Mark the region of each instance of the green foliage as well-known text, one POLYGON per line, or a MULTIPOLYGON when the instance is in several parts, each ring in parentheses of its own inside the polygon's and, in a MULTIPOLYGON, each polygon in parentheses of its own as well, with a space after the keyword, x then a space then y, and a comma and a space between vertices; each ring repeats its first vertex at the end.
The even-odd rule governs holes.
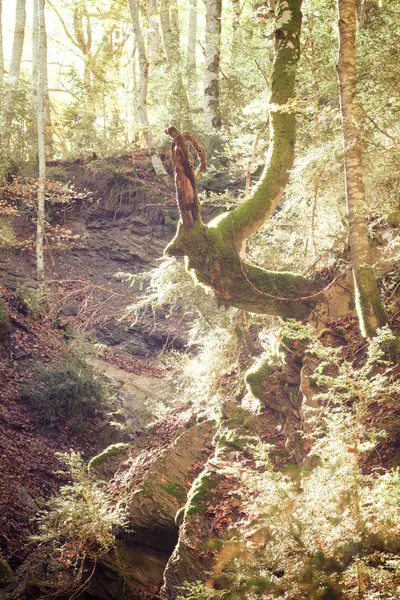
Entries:
POLYGON ((63 474, 73 481, 67 485, 61 487, 59 495, 51 497, 38 520, 39 524, 39 532, 33 539, 39 543, 52 545, 56 554, 60 556, 64 548, 68 548, 68 553, 76 559, 87 556, 93 556, 106 553, 115 547, 114 529, 126 527, 126 513, 124 507, 114 501, 111 494, 95 478, 91 477, 79 454, 73 451, 68 454, 59 454, 60 459, 67 465, 67 471, 63 474))
POLYGON ((45 300, 44 296, 40 290, 33 288, 26 284, 22 284, 17 286, 15 294, 16 296, 32 318, 37 318, 45 308, 45 300))
POLYGON ((212 588, 208 587, 200 581, 197 581, 193 583, 188 583, 180 588, 184 595, 179 595, 176 600, 216 600, 225 596, 227 592, 222 590, 218 591, 212 588))
POLYGON ((103 411, 107 395, 106 387, 103 379, 92 367, 88 365, 79 357, 71 355, 63 356, 62 362, 46 364, 38 363, 33 379, 29 384, 24 384, 22 391, 28 395, 32 395, 34 405, 39 415, 40 420, 43 424, 52 425, 67 424, 74 432, 83 432, 87 426, 87 422, 103 411))
POLYGON ((7 306, 5 300, 0 295, 0 324, 5 323, 7 320, 7 306))
POLYGON ((0 218, 0 249, 3 249, 11 247, 15 244, 16 238, 15 233, 9 219, 5 218, 0 218))
POLYGON ((235 557, 223 566, 230 580, 227 598, 252 600, 261 596, 265 600, 279 597, 288 600, 316 600, 321 598, 354 599, 359 597, 360 589, 368 589, 368 598, 395 598, 397 561, 394 570, 390 565, 399 550, 400 469, 369 471, 362 465, 384 433, 371 427, 371 419, 375 420, 381 409, 390 413, 400 393, 399 383, 391 379, 391 363, 385 348, 393 342, 394 336, 386 326, 371 343, 365 363, 355 367, 342 356, 343 349, 331 349, 314 342, 310 350, 319 362, 313 380, 322 392, 313 399, 318 400, 317 408, 307 407, 305 415, 311 452, 305 466, 283 473, 276 472, 266 464, 264 472, 255 472, 248 487, 249 509, 254 517, 251 522, 251 532, 242 531, 242 536, 226 554, 235 557), (374 569, 374 555, 379 557, 379 565, 374 569))

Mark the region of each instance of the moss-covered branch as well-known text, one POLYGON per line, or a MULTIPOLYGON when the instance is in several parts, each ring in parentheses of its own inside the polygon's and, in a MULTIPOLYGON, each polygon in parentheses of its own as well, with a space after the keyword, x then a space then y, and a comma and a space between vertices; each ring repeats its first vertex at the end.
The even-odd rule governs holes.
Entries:
POLYGON ((295 139, 295 113, 289 108, 295 97, 295 81, 297 66, 300 54, 301 0, 279 0, 276 6, 275 53, 271 75, 270 114, 270 145, 266 166, 258 184, 247 199, 235 210, 218 219, 216 224, 225 239, 240 248, 243 241, 258 230, 279 204, 288 181, 290 171, 293 167, 295 139))
POLYGON ((187 148, 188 143, 198 152, 200 160, 200 170, 205 170, 205 157, 201 146, 187 134, 181 134, 173 127, 165 132, 172 137, 172 160, 174 168, 177 198, 181 219, 176 236, 166 250, 167 255, 187 256, 188 269, 192 271, 198 281, 212 288, 220 303, 257 313, 302 319, 309 314, 316 301, 317 285, 303 276, 290 273, 268 271, 245 262, 240 258, 240 249, 243 241, 263 224, 281 199, 293 164, 295 135, 295 115, 287 108, 294 96, 295 73, 299 55, 301 16, 301 0, 279 0, 276 10, 275 53, 271 81, 272 89, 270 102, 274 107, 271 117, 271 145, 267 164, 260 182, 251 196, 236 209, 206 226, 202 223, 193 163, 187 148))

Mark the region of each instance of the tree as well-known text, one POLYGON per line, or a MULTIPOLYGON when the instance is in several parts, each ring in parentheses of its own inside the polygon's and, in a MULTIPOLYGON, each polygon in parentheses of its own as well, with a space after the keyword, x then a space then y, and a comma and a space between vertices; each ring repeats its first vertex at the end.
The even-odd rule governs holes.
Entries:
POLYGON ((144 136, 150 155, 153 167, 156 174, 165 176, 167 174, 160 158, 154 147, 154 142, 147 113, 148 74, 149 70, 149 64, 147 58, 144 40, 140 25, 139 14, 139 8, 135 0, 129 0, 129 4, 137 47, 140 76, 140 83, 138 101, 138 113, 144 136))
POLYGON ((149 59, 151 63, 153 63, 159 60, 160 46, 161 41, 160 36, 159 26, 156 14, 157 14, 158 5, 157 0, 148 0, 147 4, 148 16, 148 49, 149 59))
POLYGON ((300 52, 301 0, 279 0, 276 7, 275 53, 271 76, 271 92, 270 145, 267 163, 259 183, 244 202, 231 212, 225 214, 207 226, 202 222, 197 193, 197 176, 194 172, 186 144, 191 144, 202 157, 200 171, 205 169, 204 151, 192 137, 180 134, 175 128, 168 129, 167 134, 173 138, 172 154, 177 192, 177 199, 181 218, 175 238, 166 249, 166 254, 188 257, 188 268, 200 282, 212 288, 219 302, 224 305, 237 307, 252 312, 301 319, 309 315, 318 297, 318 284, 300 275, 284 272, 269 271, 245 262, 239 257, 243 242, 260 228, 278 205, 283 195, 294 160, 295 130, 295 116, 293 107, 296 70, 300 52))
POLYGON ((190 108, 185 87, 183 82, 181 54, 178 13, 177 5, 171 0, 161 0, 160 5, 160 18, 163 43, 167 60, 168 69, 171 76, 171 92, 169 102, 171 118, 172 122, 185 128, 190 127, 190 108))
POLYGON ((187 77, 189 85, 189 91, 193 92, 196 88, 196 78, 197 62, 196 58, 197 38, 197 0, 188 0, 188 28, 187 51, 187 62, 186 60, 187 77))
POLYGON ((12 121, 13 111, 14 97, 20 74, 23 49, 24 44, 26 20, 26 0, 17 0, 16 6, 14 34, 12 52, 8 75, 8 88, 5 103, 4 117, 3 121, 4 141, 5 152, 9 152, 11 138, 10 134, 12 121))
MULTIPOLYGON (((53 140, 49 93, 48 90, 48 69, 47 46, 47 37, 45 23, 45 17, 42 24, 43 30, 42 34, 44 42, 43 53, 43 85, 44 99, 45 131, 46 157, 51 160, 54 154, 53 145, 53 140)), ((33 7, 32 49, 32 79, 33 101, 34 113, 36 110, 37 104, 37 100, 39 57, 39 53, 38 49, 40 32, 39 31, 39 4, 34 0, 33 7)), ((36 161, 37 145, 37 139, 33 144, 35 149, 34 151, 35 159, 36 161)), ((36 139, 36 135, 33 131, 33 138, 36 139)))
POLYGON ((216 133, 221 127, 219 76, 221 47, 221 28, 222 6, 222 0, 206 0, 206 26, 205 49, 204 82, 204 113, 206 129, 210 133, 216 133))
POLYGON ((46 168, 45 145, 45 115, 46 111, 45 106, 45 92, 46 50, 45 15, 44 11, 45 7, 45 0, 35 0, 36 4, 38 29, 36 52, 37 76, 37 131, 38 147, 39 171, 37 215, 36 252, 38 282, 43 283, 45 277, 44 262, 43 244, 45 224, 45 190, 46 168))
POLYGON ((4 63, 3 44, 3 34, 2 13, 2 0, 0 0, 0 84, 2 83, 4 75, 4 63))
POLYGON ((358 124, 358 111, 356 93, 356 9, 355 0, 338 0, 339 20, 339 34, 340 42, 339 47, 338 70, 343 138, 344 160, 347 205, 349 226, 349 238, 352 270, 356 295, 356 307, 362 334, 366 337, 373 335, 378 328, 386 324, 387 320, 379 295, 378 287, 370 261, 370 253, 367 234, 367 225, 365 217, 365 191, 363 178, 362 157, 362 149, 358 124))

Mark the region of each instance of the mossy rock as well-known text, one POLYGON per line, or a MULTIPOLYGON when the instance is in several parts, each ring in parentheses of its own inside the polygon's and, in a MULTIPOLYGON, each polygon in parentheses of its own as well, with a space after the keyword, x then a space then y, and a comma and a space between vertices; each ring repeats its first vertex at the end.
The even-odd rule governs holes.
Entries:
POLYGON ((197 478, 193 483, 188 496, 188 500, 185 511, 185 517, 195 514, 205 512, 207 508, 207 498, 210 490, 212 490, 216 483, 216 475, 207 469, 205 469, 197 478))
POLYGON ((165 491, 172 496, 176 498, 180 501, 184 500, 186 497, 186 491, 181 485, 173 483, 167 483, 164 487, 165 491))
POLYGON ((109 446, 99 454, 92 458, 89 463, 88 466, 89 471, 102 479, 108 480, 112 478, 119 464, 128 453, 131 446, 129 443, 118 443, 109 446))
POLYGON ((6 560, 0 556, 0 589, 2 589, 8 586, 13 580, 13 573, 6 560))

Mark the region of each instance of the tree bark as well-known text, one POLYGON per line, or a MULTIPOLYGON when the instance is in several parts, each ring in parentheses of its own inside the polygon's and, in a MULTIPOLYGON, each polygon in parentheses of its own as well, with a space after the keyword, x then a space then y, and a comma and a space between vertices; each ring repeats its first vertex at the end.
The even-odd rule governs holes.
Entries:
POLYGON ((149 59, 150 63, 157 63, 160 59, 160 44, 161 42, 158 21, 156 16, 158 7, 157 0, 148 0, 147 4, 148 16, 148 49, 149 59))
MULTIPOLYGON (((44 100, 45 126, 45 134, 46 158, 51 160, 54 155, 52 125, 51 119, 50 102, 48 88, 48 69, 47 46, 47 39, 45 17, 44 13, 42 25, 43 49, 43 78, 44 100)), ((37 103, 38 77, 38 64, 40 52, 39 47, 39 16, 38 12, 39 6, 37 1, 35 0, 33 4, 32 50, 32 81, 33 103, 34 110, 36 113, 37 103)), ((33 154, 33 161, 37 159, 37 136, 35 131, 32 136, 34 149, 33 154)))
POLYGON ((140 25, 139 14, 139 9, 136 0, 129 0, 129 4, 130 8, 134 32, 137 46, 140 77, 138 101, 138 113, 144 136, 150 155, 152 164, 156 174, 164 176, 167 174, 160 158, 154 147, 154 142, 148 117, 147 110, 148 76, 149 66, 144 41, 140 25))
POLYGON ((386 324, 387 320, 379 295, 378 287, 370 261, 366 218, 365 191, 363 178, 362 157, 362 148, 358 124, 358 110, 356 92, 356 9, 355 0, 338 0, 339 24, 339 42, 338 71, 342 125, 346 192, 348 218, 349 224, 349 239, 352 267, 356 296, 356 307, 362 334, 366 337, 372 336, 378 328, 386 324))
POLYGON ((190 92, 192 93, 196 91, 196 78, 197 62, 196 58, 197 40, 197 0, 188 0, 188 30, 187 53, 186 70, 187 68, 187 78, 190 92))
POLYGON ((45 61, 45 31, 44 14, 45 0, 35 0, 37 4, 38 30, 38 39, 37 68, 38 72, 37 95, 37 129, 39 168, 38 198, 37 213, 36 251, 37 267, 37 277, 39 282, 43 283, 45 278, 43 246, 45 223, 45 190, 46 168, 45 145, 45 72, 46 68, 45 61))
POLYGON ((230 64, 231 70, 234 66, 235 62, 240 43, 239 35, 239 31, 241 11, 240 0, 232 0, 232 34, 231 45, 230 64))
POLYGON ((173 138, 172 153, 178 203, 181 219, 175 238, 166 249, 166 254, 187 257, 189 269, 199 282, 212 288, 220 304, 237 307, 252 312, 301 319, 309 315, 316 302, 322 299, 317 283, 297 274, 268 271, 245 262, 240 257, 241 243, 262 225, 281 199, 293 165, 295 134, 295 115, 287 110, 294 95, 295 75, 300 52, 301 0, 279 0, 276 11, 275 54, 271 77, 271 141, 268 161, 258 187, 238 208, 205 226, 202 221, 196 186, 197 174, 193 172, 193 166, 187 148, 188 143, 197 148, 191 137, 181 135, 174 127, 165 132, 173 138))
POLYGON ((4 76, 4 62, 3 43, 3 33, 2 12, 2 0, 0 0, 0 84, 1 86, 4 76))
POLYGON ((181 53, 177 14, 177 6, 170 0, 161 0, 160 5, 160 18, 163 43, 167 60, 168 67, 171 77, 171 96, 169 101, 170 109, 170 118, 171 122, 179 127, 188 128, 190 125, 190 108, 188 99, 182 76, 181 53))
POLYGON ((205 48, 204 92, 204 115, 206 128, 209 133, 216 133, 221 127, 219 74, 221 47, 221 30, 222 0, 206 0, 206 25, 205 48))
POLYGON ((26 16, 26 0, 17 0, 13 44, 12 53, 8 76, 8 88, 5 103, 3 125, 3 129, 4 133, 3 137, 5 153, 10 153, 11 128, 13 113, 15 93, 19 78, 20 73, 25 34, 26 16))

